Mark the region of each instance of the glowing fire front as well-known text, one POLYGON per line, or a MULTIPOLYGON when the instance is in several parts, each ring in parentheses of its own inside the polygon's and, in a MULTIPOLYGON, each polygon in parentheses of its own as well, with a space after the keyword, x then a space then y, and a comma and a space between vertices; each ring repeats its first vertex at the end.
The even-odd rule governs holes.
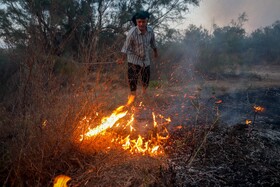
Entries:
MULTIPOLYGON (((153 156, 163 154, 163 145, 168 138, 169 138, 169 134, 166 125, 171 122, 170 118, 166 118, 161 115, 157 115, 153 112, 151 112, 151 118, 154 124, 146 124, 144 127, 151 126, 152 130, 148 131, 149 132, 144 135, 137 134, 137 121, 134 117, 134 111, 129 109, 135 98, 132 95, 125 106, 121 106, 114 110, 111 115, 102 118, 101 124, 89 129, 81 136, 80 141, 87 140, 97 136, 101 136, 111 138, 110 142, 120 144, 123 150, 127 150, 134 155, 134 153, 147 154, 153 156), (114 128, 118 129, 122 128, 121 133, 119 133, 114 137, 109 136, 107 132, 110 128, 111 132, 114 128), (122 132, 127 132, 124 136, 122 132), (129 118, 125 120, 124 118, 129 118)), ((86 124, 92 126, 95 124, 90 124, 90 118, 84 117, 80 122, 81 125, 86 124)), ((141 124, 141 128, 143 128, 143 124, 141 124)))
MULTIPOLYGON (((89 129, 89 130, 86 134, 82 135, 81 140, 85 137, 90 137, 95 136, 108 129, 108 128, 112 128, 113 126, 119 119, 124 117, 127 113, 127 111, 121 112, 124 107, 122 106, 118 108, 110 115, 111 116, 102 119, 102 124, 92 129, 89 129)), ((86 119, 85 117, 84 120, 86 119)))

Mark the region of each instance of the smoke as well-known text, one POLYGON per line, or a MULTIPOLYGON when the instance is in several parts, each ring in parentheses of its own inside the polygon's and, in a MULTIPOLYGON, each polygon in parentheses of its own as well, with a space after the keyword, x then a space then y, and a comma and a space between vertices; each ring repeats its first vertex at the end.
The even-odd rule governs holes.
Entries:
MULTIPOLYGON (((262 106, 267 109, 265 113, 259 113, 255 122, 263 122, 271 124, 275 124, 279 122, 280 118, 276 111, 279 111, 274 102, 279 105, 280 99, 276 99, 275 95, 280 89, 273 90, 274 84, 277 84, 271 73, 274 67, 265 69, 263 68, 269 66, 258 66, 253 71, 251 66, 248 70, 248 65, 245 61, 239 65, 235 64, 235 60, 238 61, 237 55, 232 58, 223 57, 223 63, 228 59, 234 62, 235 67, 222 69, 216 67, 211 72, 209 67, 219 66, 219 64, 214 58, 213 62, 213 66, 207 66, 212 59, 198 59, 200 48, 195 46, 197 39, 191 35, 187 37, 190 44, 177 49, 173 47, 171 51, 165 52, 166 58, 173 56, 179 56, 175 54, 182 48, 184 55, 177 59, 173 57, 171 62, 167 62, 168 65, 167 70, 172 71, 172 75, 168 82, 181 83, 181 85, 177 92, 181 91, 184 95, 173 100, 174 104, 170 104, 170 113, 175 113, 179 116, 185 116, 189 119, 193 119, 198 113, 202 114, 201 118, 205 117, 208 113, 213 112, 211 109, 216 107, 219 109, 217 113, 221 117, 221 121, 226 124, 235 124, 240 123, 244 124, 246 119, 253 120, 255 115, 253 108, 254 105, 262 106), (207 71, 199 72, 200 68, 193 67, 201 62, 201 69, 207 71), (216 104, 216 100, 221 100, 221 103, 216 104)), ((259 28, 272 25, 275 21, 280 20, 280 0, 202 0, 200 7, 191 7, 189 15, 185 25, 179 26, 183 29, 187 29, 189 24, 200 25, 211 32, 211 27, 214 23, 221 27, 230 24, 231 20, 237 21, 238 17, 245 12, 248 17, 248 21, 244 23, 243 28, 249 33, 259 28)), ((189 123, 189 121, 182 121, 186 118, 176 118, 176 123, 180 124, 189 123)), ((230 56, 230 54, 224 52, 223 56, 230 56)), ((214 52, 210 50, 212 55, 214 52)))
POLYGON ((248 33, 260 28, 272 25, 275 21, 280 20, 280 0, 233 0, 202 0, 199 7, 194 7, 190 9, 190 13, 187 17, 186 24, 194 24, 198 26, 202 26, 211 31, 213 23, 219 26, 224 26, 229 24, 233 20, 237 20, 240 14, 244 12, 248 15, 248 21, 244 25, 244 27, 248 33))

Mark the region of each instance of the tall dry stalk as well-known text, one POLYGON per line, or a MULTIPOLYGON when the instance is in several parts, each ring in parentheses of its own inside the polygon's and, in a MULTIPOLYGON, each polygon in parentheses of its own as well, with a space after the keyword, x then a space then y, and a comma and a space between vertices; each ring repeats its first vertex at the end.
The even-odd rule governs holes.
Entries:
POLYGON ((62 171, 66 173, 75 170, 74 165, 80 162, 84 156, 80 155, 73 144, 73 133, 78 128, 79 120, 86 115, 93 115, 95 112, 104 110, 110 102, 113 107, 114 101, 111 95, 114 84, 118 84, 120 67, 113 70, 108 67, 107 68, 101 66, 93 72, 89 71, 88 67, 84 66, 70 58, 55 56, 45 53, 42 46, 34 45, 22 53, 19 59, 21 63, 20 70, 18 73, 20 78, 18 88, 13 94, 16 96, 5 101, 3 110, 0 115, 1 141, 1 165, 0 179, 3 186, 45 186, 50 184, 53 177, 62 171), (13 110, 8 110, 9 106, 5 106, 11 102, 15 105, 13 110), (61 68, 57 71, 57 64, 61 64, 61 68), (3 118, 6 114, 10 118, 3 118))

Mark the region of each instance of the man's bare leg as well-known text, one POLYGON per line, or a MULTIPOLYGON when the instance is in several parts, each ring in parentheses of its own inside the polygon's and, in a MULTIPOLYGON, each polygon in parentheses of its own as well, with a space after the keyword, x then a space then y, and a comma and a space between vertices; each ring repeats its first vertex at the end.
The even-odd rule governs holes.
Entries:
POLYGON ((142 87, 142 95, 145 95, 147 87, 146 89, 146 87, 142 87))

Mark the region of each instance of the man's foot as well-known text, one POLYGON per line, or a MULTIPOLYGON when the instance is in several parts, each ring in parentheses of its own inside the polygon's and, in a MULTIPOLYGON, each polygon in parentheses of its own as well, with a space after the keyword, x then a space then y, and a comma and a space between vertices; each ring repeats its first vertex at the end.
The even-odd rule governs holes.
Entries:
POLYGON ((131 91, 130 95, 129 95, 127 104, 125 105, 130 105, 131 104, 135 101, 136 95, 136 91, 131 91))
POLYGON ((147 88, 143 87, 142 88, 142 95, 145 95, 147 88))

